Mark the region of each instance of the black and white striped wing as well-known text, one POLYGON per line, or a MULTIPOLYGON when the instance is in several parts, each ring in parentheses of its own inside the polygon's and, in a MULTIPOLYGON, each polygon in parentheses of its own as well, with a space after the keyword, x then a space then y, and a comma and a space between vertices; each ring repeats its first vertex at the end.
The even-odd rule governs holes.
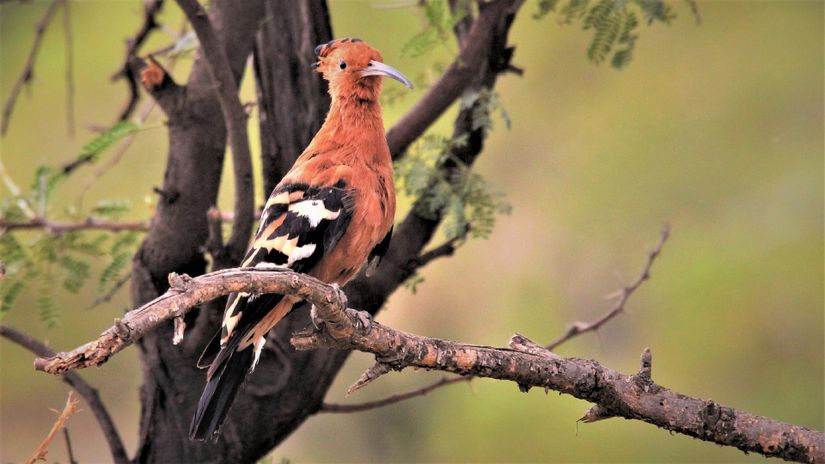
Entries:
MULTIPOLYGON (((351 197, 343 182, 329 187, 315 187, 302 184, 291 184, 280 187, 273 191, 264 208, 256 236, 242 263, 242 267, 261 267, 268 266, 288 268, 300 272, 307 272, 337 244, 349 225, 353 210, 351 197)), ((244 293, 231 293, 228 298, 219 339, 209 344, 197 365, 204 368, 209 366, 220 349, 230 352, 236 349, 246 333, 266 316, 269 311, 283 298, 280 294, 252 295, 244 293)))

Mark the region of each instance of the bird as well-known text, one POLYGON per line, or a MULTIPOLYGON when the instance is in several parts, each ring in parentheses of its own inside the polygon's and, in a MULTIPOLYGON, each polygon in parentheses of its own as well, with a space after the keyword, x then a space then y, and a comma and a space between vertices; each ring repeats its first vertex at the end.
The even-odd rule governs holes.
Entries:
MULTIPOLYGON (((384 63, 380 53, 360 39, 342 38, 319 45, 314 49, 317 59, 313 66, 328 83, 331 104, 323 124, 309 144, 271 193, 263 208, 255 237, 240 267, 280 267, 307 274, 327 283, 343 286, 367 264, 367 276, 373 272, 390 244, 396 204, 391 156, 384 131, 380 98, 383 76, 395 79, 412 89, 413 85, 400 71, 384 63)), ((255 368, 265 343, 267 333, 301 301, 296 297, 273 294, 259 295, 237 292, 229 294, 220 330, 206 347, 197 364, 200 369, 207 369, 206 383, 190 426, 190 440, 217 440, 223 423, 243 381, 255 368)))

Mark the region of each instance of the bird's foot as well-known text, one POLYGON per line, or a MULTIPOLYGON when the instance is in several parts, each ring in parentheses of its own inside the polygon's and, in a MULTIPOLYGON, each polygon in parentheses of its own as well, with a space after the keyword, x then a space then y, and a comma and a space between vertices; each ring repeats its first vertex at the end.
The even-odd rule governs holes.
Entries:
POLYGON ((356 326, 360 326, 360 328, 364 329, 368 332, 371 326, 372 322, 372 316, 368 312, 364 311, 359 311, 351 308, 347 308, 347 313, 350 317, 354 316, 357 320, 356 326))
POLYGON ((310 311, 310 318, 315 331, 316 332, 321 332, 324 324, 324 320, 318 315, 318 311, 315 305, 312 305, 310 311))

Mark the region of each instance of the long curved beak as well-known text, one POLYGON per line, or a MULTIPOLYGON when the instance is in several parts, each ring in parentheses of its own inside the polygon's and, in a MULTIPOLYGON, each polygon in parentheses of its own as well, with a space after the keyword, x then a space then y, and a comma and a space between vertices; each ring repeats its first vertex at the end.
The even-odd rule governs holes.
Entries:
POLYGON ((386 76, 395 79, 399 81, 412 90, 414 85, 399 71, 391 66, 378 61, 371 60, 367 68, 364 68, 361 72, 361 77, 374 76, 386 76))

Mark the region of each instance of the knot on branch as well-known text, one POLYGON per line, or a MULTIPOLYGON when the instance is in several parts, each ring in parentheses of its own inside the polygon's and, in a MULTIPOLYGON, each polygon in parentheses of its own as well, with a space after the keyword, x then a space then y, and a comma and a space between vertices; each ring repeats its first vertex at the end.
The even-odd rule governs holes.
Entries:
POLYGON ((660 389, 652 380, 652 354, 650 348, 646 347, 643 351, 640 357, 640 371, 632 377, 632 378, 636 385, 646 392, 655 393, 660 389))
POLYGON ((560 357, 550 351, 545 347, 531 340, 525 336, 519 333, 515 333, 511 338, 508 344, 509 347, 514 350, 548 359, 560 359, 560 357))
POLYGON ((185 274, 180 274, 173 272, 168 275, 168 281, 171 290, 180 293, 186 293, 192 290, 192 279, 189 275, 185 274))

